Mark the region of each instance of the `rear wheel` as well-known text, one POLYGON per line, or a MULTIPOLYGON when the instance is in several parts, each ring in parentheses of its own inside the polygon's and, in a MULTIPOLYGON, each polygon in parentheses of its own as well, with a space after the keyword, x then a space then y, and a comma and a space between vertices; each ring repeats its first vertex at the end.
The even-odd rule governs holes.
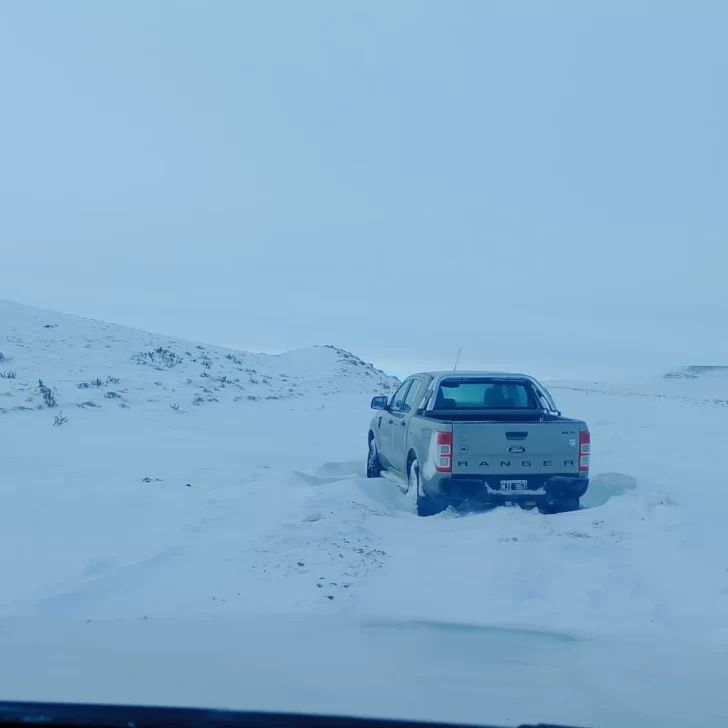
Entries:
POLYGON ((564 500, 560 504, 560 512, 565 512, 578 511, 580 508, 580 502, 579 498, 572 498, 564 500))
POLYGON ((550 514, 564 513, 568 512, 577 511, 580 509, 580 503, 579 498, 567 498, 562 500, 556 501, 543 509, 545 513, 550 514))
POLYGON ((410 462, 408 477, 408 486, 406 494, 411 500, 415 513, 422 517, 431 516, 441 512, 444 509, 438 506, 436 502, 424 493, 421 484, 419 464, 416 458, 410 462))
POLYGON ((367 460, 367 478, 376 478, 381 477, 382 469, 377 450, 375 438, 372 437, 369 442, 369 448, 367 460))
POLYGON ((419 515, 419 491, 420 487, 419 470, 419 466, 417 460, 413 459, 409 467, 407 486, 407 490, 405 492, 416 514, 419 515))

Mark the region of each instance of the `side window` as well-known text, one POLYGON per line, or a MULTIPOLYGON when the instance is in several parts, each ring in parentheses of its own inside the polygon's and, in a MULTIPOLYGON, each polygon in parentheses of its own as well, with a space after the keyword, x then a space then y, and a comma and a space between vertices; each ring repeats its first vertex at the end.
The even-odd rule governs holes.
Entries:
POLYGON ((392 397, 390 404, 390 411, 403 411, 404 407, 405 396, 412 380, 407 380, 401 385, 392 397))
POLYGON ((404 400, 404 412, 410 412, 414 410, 420 402, 422 393, 421 387, 423 383, 419 380, 413 380, 410 388, 404 400))

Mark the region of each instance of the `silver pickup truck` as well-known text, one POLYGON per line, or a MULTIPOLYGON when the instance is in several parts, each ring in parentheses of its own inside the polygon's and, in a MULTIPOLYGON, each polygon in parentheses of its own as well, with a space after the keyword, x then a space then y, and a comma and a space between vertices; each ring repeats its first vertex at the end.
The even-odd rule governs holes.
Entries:
POLYGON ((522 374, 478 372, 430 372, 409 376, 391 397, 381 396, 373 398, 371 405, 377 411, 371 422, 368 435, 367 477, 385 477, 394 482, 411 498, 420 516, 433 515, 451 505, 458 507, 483 507, 506 504, 557 512, 576 510, 589 485, 590 434, 585 422, 563 417, 546 389, 532 377, 522 374))

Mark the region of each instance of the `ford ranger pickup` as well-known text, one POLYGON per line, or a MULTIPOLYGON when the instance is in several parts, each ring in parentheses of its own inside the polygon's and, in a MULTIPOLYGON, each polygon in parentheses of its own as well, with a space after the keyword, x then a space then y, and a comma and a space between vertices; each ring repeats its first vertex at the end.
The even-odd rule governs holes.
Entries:
POLYGON ((421 373, 408 377, 392 396, 375 397, 370 404, 376 412, 371 421, 368 434, 367 477, 384 477, 396 483, 411 499, 419 515, 433 515, 450 506, 457 508, 477 508, 507 505, 534 508, 550 513, 576 510, 589 485, 590 433, 585 422, 562 416, 548 391, 534 378, 523 374, 455 371, 421 373))

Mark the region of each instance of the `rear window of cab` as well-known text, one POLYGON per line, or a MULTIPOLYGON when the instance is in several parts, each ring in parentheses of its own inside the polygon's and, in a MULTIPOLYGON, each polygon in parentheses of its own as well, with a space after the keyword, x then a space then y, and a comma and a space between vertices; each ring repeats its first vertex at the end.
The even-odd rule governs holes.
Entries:
POLYGON ((489 379, 461 381, 455 380, 445 380, 440 384, 433 409, 437 410, 460 409, 533 409, 537 407, 537 400, 532 386, 528 382, 518 381, 502 381, 489 379))

